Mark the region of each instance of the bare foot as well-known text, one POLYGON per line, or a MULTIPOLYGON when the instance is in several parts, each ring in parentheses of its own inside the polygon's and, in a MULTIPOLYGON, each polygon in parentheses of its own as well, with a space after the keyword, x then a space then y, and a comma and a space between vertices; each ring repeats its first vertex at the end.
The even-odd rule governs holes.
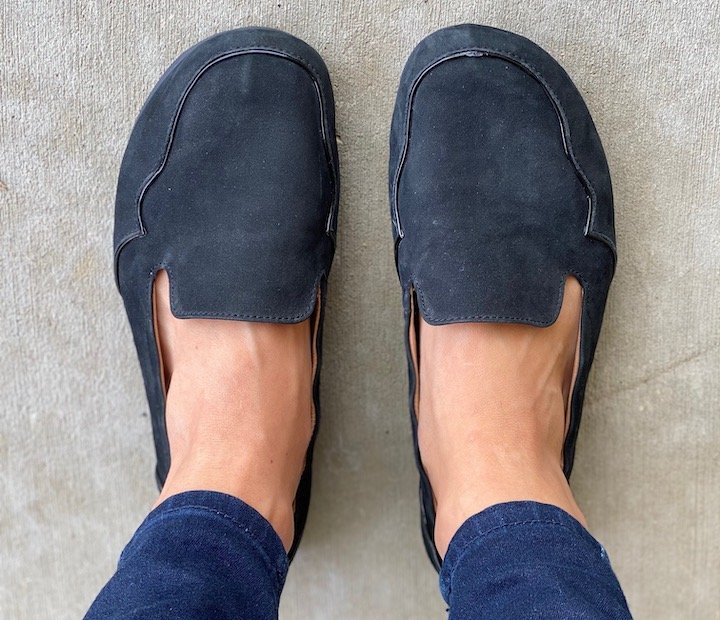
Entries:
POLYGON ((238 497, 260 512, 271 524, 288 550, 293 540, 293 503, 313 428, 311 339, 309 321, 288 325, 226 320, 176 319, 169 310, 168 275, 163 271, 158 274, 155 286, 155 308, 167 389, 166 422, 171 454, 171 468, 158 503, 172 495, 189 490, 209 490, 222 492, 238 497))
POLYGON ((420 365, 418 431, 421 456, 435 494, 437 513, 435 540, 440 555, 444 556, 452 536, 467 518, 494 504, 510 501, 531 500, 560 506, 584 524, 584 517, 577 505, 562 470, 562 451, 566 428, 566 410, 574 375, 583 288, 574 278, 568 278, 561 313, 553 326, 542 328, 520 325, 482 323, 435 326, 420 321, 420 365))

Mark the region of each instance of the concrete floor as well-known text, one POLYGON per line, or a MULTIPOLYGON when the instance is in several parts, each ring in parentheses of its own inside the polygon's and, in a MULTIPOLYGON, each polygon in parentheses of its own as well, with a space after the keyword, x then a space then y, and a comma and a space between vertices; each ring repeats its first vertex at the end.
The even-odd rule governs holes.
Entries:
POLYGON ((135 115, 154 82, 177 54, 206 35, 241 25, 268 25, 285 29, 307 40, 324 55, 335 84, 343 184, 338 255, 331 280, 322 394, 324 408, 309 529, 283 595, 282 618, 441 618, 444 612, 433 571, 423 555, 417 523, 416 476, 411 456, 399 292, 394 273, 386 192, 387 138, 395 87, 403 62, 419 38, 443 25, 473 20, 520 32, 540 43, 562 62, 585 95, 605 145, 615 185, 620 261, 587 399, 573 486, 597 536, 607 547, 637 619, 720 619, 720 65, 720 7, 717 1, 517 0, 494 1, 338 0, 334 2, 230 1, 76 2, 5 0, 0 7, 0 344, 0 618, 79 618, 112 571, 118 554, 154 498, 153 455, 143 390, 129 331, 112 276, 112 207, 117 169, 135 115))

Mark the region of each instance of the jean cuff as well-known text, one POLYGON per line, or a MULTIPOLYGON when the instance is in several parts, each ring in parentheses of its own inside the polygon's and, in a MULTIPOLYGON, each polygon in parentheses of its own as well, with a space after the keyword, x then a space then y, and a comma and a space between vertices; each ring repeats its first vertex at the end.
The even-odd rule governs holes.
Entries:
POLYGON ((440 574, 440 588, 444 599, 449 604, 454 572, 468 554, 480 553, 487 556, 489 560, 497 555, 498 546, 503 548, 503 556, 521 563, 530 548, 538 551, 536 555, 549 561, 565 563, 583 568, 601 566, 612 572, 607 554, 604 548, 585 528, 580 522, 559 507, 531 501, 516 501, 493 505, 467 519, 452 538, 443 562, 440 574), (548 529, 556 530, 562 528, 563 538, 568 544, 548 546, 548 529))
POLYGON ((282 589, 288 570, 288 558, 281 540, 269 522, 256 510, 238 498, 221 492, 197 490, 180 493, 169 497, 150 512, 123 551, 119 563, 119 567, 142 547, 152 530, 173 520, 185 522, 190 518, 194 519, 198 527, 215 528, 220 525, 230 526, 237 529, 250 540, 255 549, 259 552, 269 567, 277 576, 279 589, 282 589))

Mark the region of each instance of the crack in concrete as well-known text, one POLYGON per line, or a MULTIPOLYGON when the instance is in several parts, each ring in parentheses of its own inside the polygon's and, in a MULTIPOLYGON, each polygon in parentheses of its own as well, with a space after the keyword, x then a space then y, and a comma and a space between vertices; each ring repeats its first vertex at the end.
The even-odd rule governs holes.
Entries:
POLYGON ((655 379, 699 358, 719 348, 720 348, 720 342, 716 342, 699 351, 697 351, 683 358, 676 360, 665 366, 655 370, 646 376, 639 379, 625 386, 620 386, 613 390, 607 392, 603 395, 597 398, 590 400, 588 404, 600 402, 611 396, 630 391, 647 384, 655 379))

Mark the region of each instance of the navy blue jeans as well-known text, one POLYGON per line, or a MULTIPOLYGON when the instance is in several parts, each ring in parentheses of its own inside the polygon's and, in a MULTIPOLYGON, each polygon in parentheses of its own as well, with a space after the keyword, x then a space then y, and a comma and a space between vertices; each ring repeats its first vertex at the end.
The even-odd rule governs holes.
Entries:
MULTIPOLYGON (((171 497, 150 513, 121 554, 117 571, 97 597, 85 618, 92 619, 245 619, 260 620, 277 618, 279 600, 289 566, 281 541, 267 521, 251 507, 235 497, 213 492, 193 491, 171 497)), ((514 502, 493 506, 469 518, 454 536, 444 561, 440 577, 441 592, 448 605, 451 619, 623 619, 631 617, 623 594, 603 547, 574 519, 559 508, 533 502, 514 502)))

